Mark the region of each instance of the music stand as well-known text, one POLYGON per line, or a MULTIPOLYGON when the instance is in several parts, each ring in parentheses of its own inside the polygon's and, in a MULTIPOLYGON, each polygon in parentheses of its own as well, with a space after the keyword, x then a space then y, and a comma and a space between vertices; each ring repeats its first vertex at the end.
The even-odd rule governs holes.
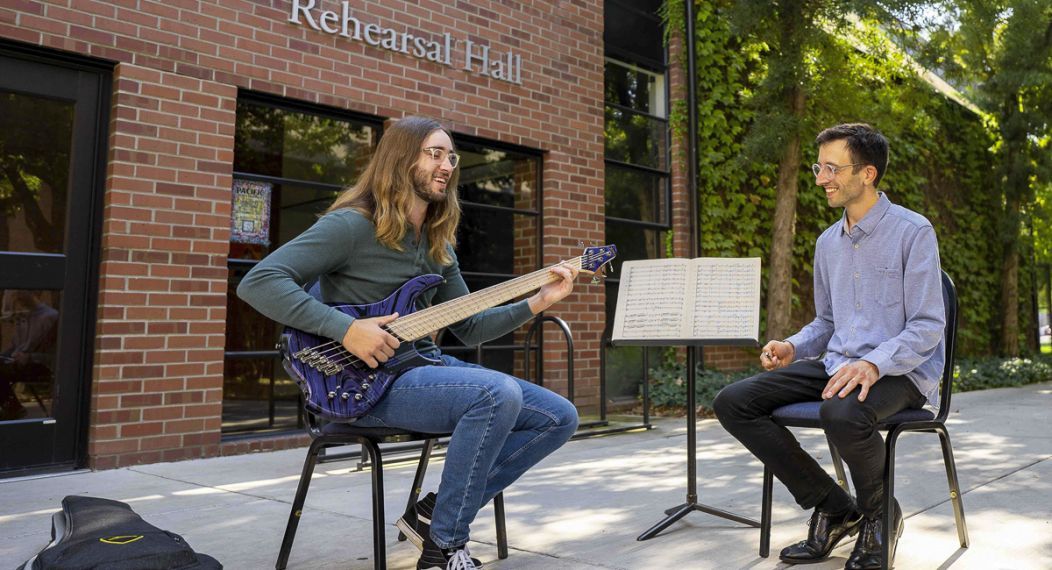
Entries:
POLYGON ((755 339, 729 340, 725 339, 711 340, 692 339, 675 341, 631 340, 619 340, 615 344, 625 346, 687 346, 687 460, 688 474, 686 502, 665 510, 666 517, 637 537, 638 541, 647 540, 657 535, 669 526, 693 511, 699 511, 754 527, 760 528, 760 522, 736 514, 699 503, 697 489, 696 430, 696 352, 697 347, 704 345, 742 345, 755 344, 755 339))

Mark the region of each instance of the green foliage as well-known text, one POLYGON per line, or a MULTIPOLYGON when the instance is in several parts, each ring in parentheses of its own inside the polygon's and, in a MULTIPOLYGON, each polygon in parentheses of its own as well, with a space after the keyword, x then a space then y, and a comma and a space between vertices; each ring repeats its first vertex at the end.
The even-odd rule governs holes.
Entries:
POLYGON ((958 360, 954 375, 954 392, 961 392, 994 388, 1018 386, 1052 380, 1052 357, 1038 356, 1033 358, 1004 358, 962 359, 958 360))
MULTIPOLYGON (((959 348, 962 355, 987 355, 994 349, 998 322, 1001 251, 997 241, 1002 207, 990 154, 999 137, 987 120, 941 94, 920 78, 903 53, 894 47, 872 19, 846 23, 824 8, 815 12, 824 23, 802 47, 805 67, 800 73, 811 79, 801 128, 805 143, 799 171, 796 230, 793 243, 793 325, 801 325, 812 319, 812 258, 815 238, 842 214, 828 207, 809 169, 817 151, 808 142, 821 128, 843 122, 865 121, 879 128, 890 140, 892 160, 880 188, 894 202, 924 214, 937 229, 943 268, 955 279, 961 302, 959 348)), ((758 3, 727 0, 695 0, 698 109, 698 181, 702 256, 770 256, 771 225, 776 199, 777 157, 760 151, 769 145, 754 133, 790 129, 762 107, 771 98, 764 85, 772 73, 771 50, 777 47, 769 29, 734 24, 762 12, 758 3)), ((670 123, 677 137, 685 131, 686 109, 673 104, 670 123)), ((668 0, 666 12, 670 27, 682 21, 682 0, 668 0)), ((1052 190, 1044 190, 1034 212, 1052 210, 1052 190)), ((1035 221, 1035 232, 1052 232, 1046 217, 1035 221)), ((871 3, 859 2, 859 14, 871 3)))
MULTIPOLYGON (((1052 381, 1052 356, 1038 356, 1033 358, 980 358, 958 359, 954 374, 954 393, 995 388, 1019 386, 1035 383, 1052 381)), ((652 407, 657 411, 675 414, 682 413, 686 403, 686 369, 684 363, 668 360, 650 371, 650 395, 652 407)), ((712 401, 722 388, 732 383, 759 373, 759 369, 731 372, 724 372, 712 369, 704 369, 699 366, 696 372, 696 403, 701 414, 706 415, 712 410, 712 401)))
MULTIPOLYGON (((650 395, 652 407, 657 411, 668 410, 673 413, 681 412, 686 403, 686 367, 682 362, 667 361, 658 367, 650 370, 650 395)), ((724 372, 712 369, 704 369, 699 366, 696 371, 695 397, 697 406, 703 413, 712 410, 712 401, 723 387, 741 379, 757 374, 759 370, 724 372)))

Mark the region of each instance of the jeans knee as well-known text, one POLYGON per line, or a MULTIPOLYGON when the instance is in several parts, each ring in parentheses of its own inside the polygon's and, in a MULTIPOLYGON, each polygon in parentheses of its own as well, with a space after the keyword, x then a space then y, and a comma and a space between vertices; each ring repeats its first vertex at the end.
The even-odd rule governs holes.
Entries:
POLYGON ((485 386, 482 396, 482 405, 493 407, 500 414, 515 417, 519 414, 523 404, 523 397, 521 389, 513 378, 505 376, 501 376, 485 386))
POLYGON ((579 416, 577 408, 568 400, 560 397, 558 405, 554 406, 550 410, 555 418, 556 425, 559 429, 572 435, 576 431, 579 424, 579 416))

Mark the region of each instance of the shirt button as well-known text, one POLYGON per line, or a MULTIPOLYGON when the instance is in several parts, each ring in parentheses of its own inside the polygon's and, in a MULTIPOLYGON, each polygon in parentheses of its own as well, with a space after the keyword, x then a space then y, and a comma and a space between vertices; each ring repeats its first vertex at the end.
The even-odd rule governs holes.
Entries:
POLYGON ((861 309, 861 303, 856 303, 856 307, 857 309, 861 309))
POLYGON ((849 357, 851 356, 849 351, 845 351, 845 356, 849 357))
POLYGON ((859 279, 860 275, 858 272, 855 272, 853 275, 855 279, 859 279))
POLYGON ((852 245, 854 249, 859 249, 859 245, 860 244, 856 243, 852 245))

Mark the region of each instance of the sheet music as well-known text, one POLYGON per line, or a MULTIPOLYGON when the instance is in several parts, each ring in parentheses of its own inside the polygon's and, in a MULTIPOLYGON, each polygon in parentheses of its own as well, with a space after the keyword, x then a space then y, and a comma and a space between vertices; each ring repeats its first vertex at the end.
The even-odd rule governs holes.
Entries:
POLYGON ((650 341, 657 340, 756 340, 758 336, 760 281, 760 258, 698 258, 631 261, 623 265, 612 337, 613 341, 626 340, 650 341))
POLYGON ((741 338, 758 339, 760 284, 760 258, 698 258, 694 272, 695 296, 692 333, 689 338, 741 338))
POLYGON ((614 330, 614 338, 651 339, 678 338, 682 331, 683 316, 689 307, 686 296, 689 262, 683 259, 666 259, 643 262, 626 262, 622 267, 622 277, 619 288, 614 330))

